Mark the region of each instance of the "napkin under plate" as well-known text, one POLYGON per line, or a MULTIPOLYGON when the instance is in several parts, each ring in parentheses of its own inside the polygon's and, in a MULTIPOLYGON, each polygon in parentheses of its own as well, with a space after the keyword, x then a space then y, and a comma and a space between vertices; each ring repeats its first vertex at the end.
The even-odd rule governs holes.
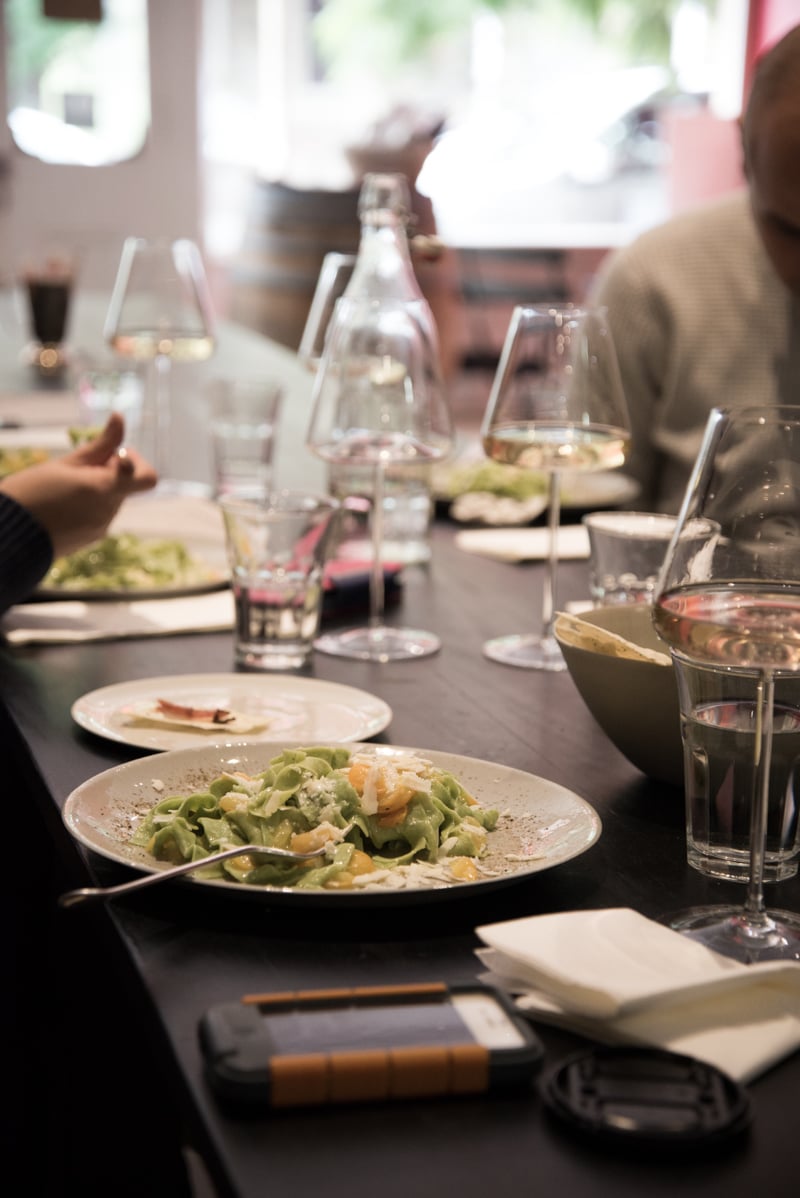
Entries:
MULTIPOLYGON (((456 545, 464 551, 508 562, 519 562, 544 559, 549 555, 549 530, 545 527, 530 528, 499 528, 463 530, 457 533, 455 539, 456 545)), ((558 555, 560 559, 585 559, 590 555, 587 529, 581 524, 561 526, 558 530, 558 555)))
POLYGON ((88 602, 69 600, 18 605, 7 612, 0 624, 0 631, 11 645, 68 643, 202 632, 222 631, 234 627, 234 604, 231 590, 225 589, 203 595, 142 600, 88 602))
POLYGON ((603 1042, 645 1044, 680 1052, 708 1061, 742 1082, 751 1080, 800 1046, 800 962, 768 962, 749 967, 715 953, 700 944, 629 909, 621 908, 536 916, 477 928, 476 933, 487 947, 477 952, 488 972, 484 979, 512 992, 519 1007, 533 1017, 563 1025, 603 1042))

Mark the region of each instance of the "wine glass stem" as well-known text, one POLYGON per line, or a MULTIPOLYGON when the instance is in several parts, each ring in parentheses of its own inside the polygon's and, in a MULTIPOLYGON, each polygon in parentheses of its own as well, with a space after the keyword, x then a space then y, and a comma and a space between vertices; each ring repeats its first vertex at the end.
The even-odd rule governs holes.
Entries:
POLYGON ((554 470, 549 476, 548 501, 548 555, 546 560, 542 602, 542 639, 552 639, 555 613, 555 601, 558 566, 558 536, 560 521, 560 506, 561 502, 560 483, 560 473, 554 470))
POLYGON ((372 503, 370 513, 370 522, 372 541, 372 555, 370 585, 370 615, 369 624, 370 640, 375 640, 379 638, 384 625, 385 595, 385 588, 383 564, 383 535, 384 515, 385 465, 379 461, 375 463, 373 472, 372 503))
POLYGON ((763 883, 769 804, 769 790, 773 736, 774 704, 774 675, 770 670, 762 671, 757 684, 756 695, 754 750, 754 783, 750 825, 750 870, 745 903, 745 922, 755 933, 772 926, 764 906, 763 883))
POLYGON ((166 478, 170 468, 171 446, 171 395, 170 380, 171 360, 166 354, 157 354, 152 362, 154 409, 153 417, 155 442, 154 451, 154 465, 160 479, 166 478))

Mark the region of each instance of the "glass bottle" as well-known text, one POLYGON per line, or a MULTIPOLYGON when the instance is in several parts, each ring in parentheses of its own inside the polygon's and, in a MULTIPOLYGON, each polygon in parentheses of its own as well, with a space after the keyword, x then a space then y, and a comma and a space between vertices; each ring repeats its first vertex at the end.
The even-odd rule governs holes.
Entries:
MULTIPOLYGON (((375 173, 365 175, 359 198, 360 242, 352 276, 343 294, 343 300, 400 300, 417 308, 417 318, 425 328, 438 361, 438 334, 430 306, 421 290, 412 263, 406 227, 411 213, 409 185, 403 174, 375 173)), ((383 551, 384 563, 425 563, 431 558, 429 532, 433 508, 429 465, 392 465, 387 468, 384 498, 383 551)), ((330 492, 344 504, 338 555, 349 560, 370 560, 372 555, 369 521, 373 474, 369 465, 331 465, 329 472, 330 492)))

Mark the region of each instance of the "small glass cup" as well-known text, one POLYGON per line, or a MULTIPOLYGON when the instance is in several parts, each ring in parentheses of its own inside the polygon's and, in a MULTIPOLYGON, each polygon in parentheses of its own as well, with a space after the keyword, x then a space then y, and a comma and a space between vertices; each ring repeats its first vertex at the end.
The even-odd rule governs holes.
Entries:
POLYGON ((271 488, 276 429, 283 395, 282 385, 272 380, 216 380, 211 386, 211 438, 215 492, 217 496, 232 494, 260 494, 271 488))
MULTIPOLYGON (((707 876, 741 882, 749 879, 751 816, 754 799, 757 671, 697 664, 673 650, 673 661, 677 677, 684 758, 687 858, 689 865, 707 876)), ((769 803, 764 871, 765 884, 785 880, 797 874, 800 854, 800 815, 796 801, 800 790, 800 677, 790 675, 776 678, 774 728, 769 785, 769 803)))
POLYGON ((75 440, 91 436, 102 428, 113 411, 119 412, 125 420, 125 443, 139 448, 144 395, 144 382, 139 372, 115 365, 91 365, 82 370, 77 380, 78 411, 81 428, 70 432, 75 440))
POLYGON ((587 530, 590 544, 589 578, 590 594, 594 606, 652 602, 657 579, 676 525, 676 517, 663 514, 626 511, 597 511, 585 515, 582 521, 587 530))
POLYGON ((331 497, 285 490, 254 497, 230 495, 220 497, 235 604, 235 663, 247 670, 290 670, 304 666, 309 658, 321 621, 324 567, 335 542, 339 503, 331 497))

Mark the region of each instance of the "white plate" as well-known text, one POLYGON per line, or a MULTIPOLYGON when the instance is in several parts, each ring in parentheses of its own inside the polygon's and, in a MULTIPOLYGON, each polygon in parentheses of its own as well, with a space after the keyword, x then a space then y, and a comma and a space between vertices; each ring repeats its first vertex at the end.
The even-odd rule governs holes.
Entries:
POLYGON ((638 482, 630 477, 618 472, 578 473, 571 475, 565 471, 562 480, 562 490, 561 505, 565 508, 580 509, 605 507, 630 502, 638 496, 640 489, 638 482))
MULTIPOLYGON (((560 501, 562 508, 569 510, 585 510, 609 507, 632 502, 641 491, 637 481, 619 471, 595 472, 566 471, 562 472, 560 501)), ((480 446, 471 446, 450 463, 438 468, 434 473, 434 492, 439 501, 452 506, 457 496, 451 495, 447 482, 449 473, 487 464, 480 446)), ((497 504, 498 519, 493 521, 490 502, 480 520, 482 524, 520 524, 519 518, 510 517, 505 505, 510 502, 506 499, 503 504, 497 504)), ((548 476, 541 473, 541 511, 547 504, 548 476)), ((538 514, 534 504, 532 514, 525 518, 529 521, 535 519, 538 514)), ((464 496, 472 493, 471 488, 459 493, 464 496)), ((496 471, 509 468, 496 466, 496 471)), ((512 508, 516 505, 510 500, 512 508)))
POLYGON ((0 428, 0 449, 18 449, 22 448, 40 450, 45 450, 52 453, 65 453, 73 447, 67 429, 60 427, 49 427, 45 426, 36 428, 25 427, 19 428, 0 428))
MULTIPOLYGON (((422 901, 466 896, 515 882, 565 862, 587 851, 601 835, 601 821, 595 810, 582 798, 554 783, 512 767, 443 752, 371 744, 349 746, 369 750, 382 757, 411 752, 428 759, 437 767, 451 772, 485 808, 496 808, 501 814, 496 830, 488 836, 488 853, 480 862, 487 875, 479 880, 445 885, 350 891, 311 890, 245 885, 227 881, 185 877, 180 882, 276 902, 304 905, 375 904, 422 901)), ((142 817, 164 794, 187 794, 204 787, 224 770, 239 769, 251 774, 264 769, 270 759, 288 745, 286 741, 270 745, 236 744, 167 753, 157 759, 141 759, 110 769, 81 785, 67 799, 63 813, 67 828, 84 846, 113 861, 153 874, 166 867, 129 840, 142 817), (163 790, 154 788, 154 780, 163 784, 163 790)))
POLYGON ((33 429, 27 428, 0 428, 0 476, 5 476, 37 461, 43 461, 65 452, 70 448, 70 441, 66 429, 48 428, 33 429))
MULTIPOLYGON (((456 534, 455 543, 462 550, 503 561, 518 562, 541 560, 549 555, 550 543, 549 530, 545 527, 530 528, 507 528, 473 529, 461 531, 456 534)), ((589 542, 587 529, 581 524, 559 526, 557 535, 558 555, 560 560, 589 558, 589 542)))
POLYGON ((73 719, 84 729, 111 740, 156 751, 196 748, 215 742, 247 739, 249 744, 281 740, 319 744, 366 739, 387 728, 393 715, 388 705, 378 697, 358 689, 318 679, 234 673, 156 677, 112 685, 82 695, 71 708, 73 719), (145 723, 131 710, 144 702, 161 700, 197 707, 222 708, 268 720, 264 729, 244 737, 225 736, 224 726, 208 731, 145 723))
POLYGON ((195 558, 208 566, 209 579, 189 585, 123 590, 117 589, 38 587, 34 597, 43 600, 103 600, 164 598, 194 595, 221 589, 229 585, 229 572, 226 555, 224 531, 220 509, 213 501, 191 496, 146 494, 127 500, 109 528, 111 534, 131 533, 145 540, 180 540, 195 558))

